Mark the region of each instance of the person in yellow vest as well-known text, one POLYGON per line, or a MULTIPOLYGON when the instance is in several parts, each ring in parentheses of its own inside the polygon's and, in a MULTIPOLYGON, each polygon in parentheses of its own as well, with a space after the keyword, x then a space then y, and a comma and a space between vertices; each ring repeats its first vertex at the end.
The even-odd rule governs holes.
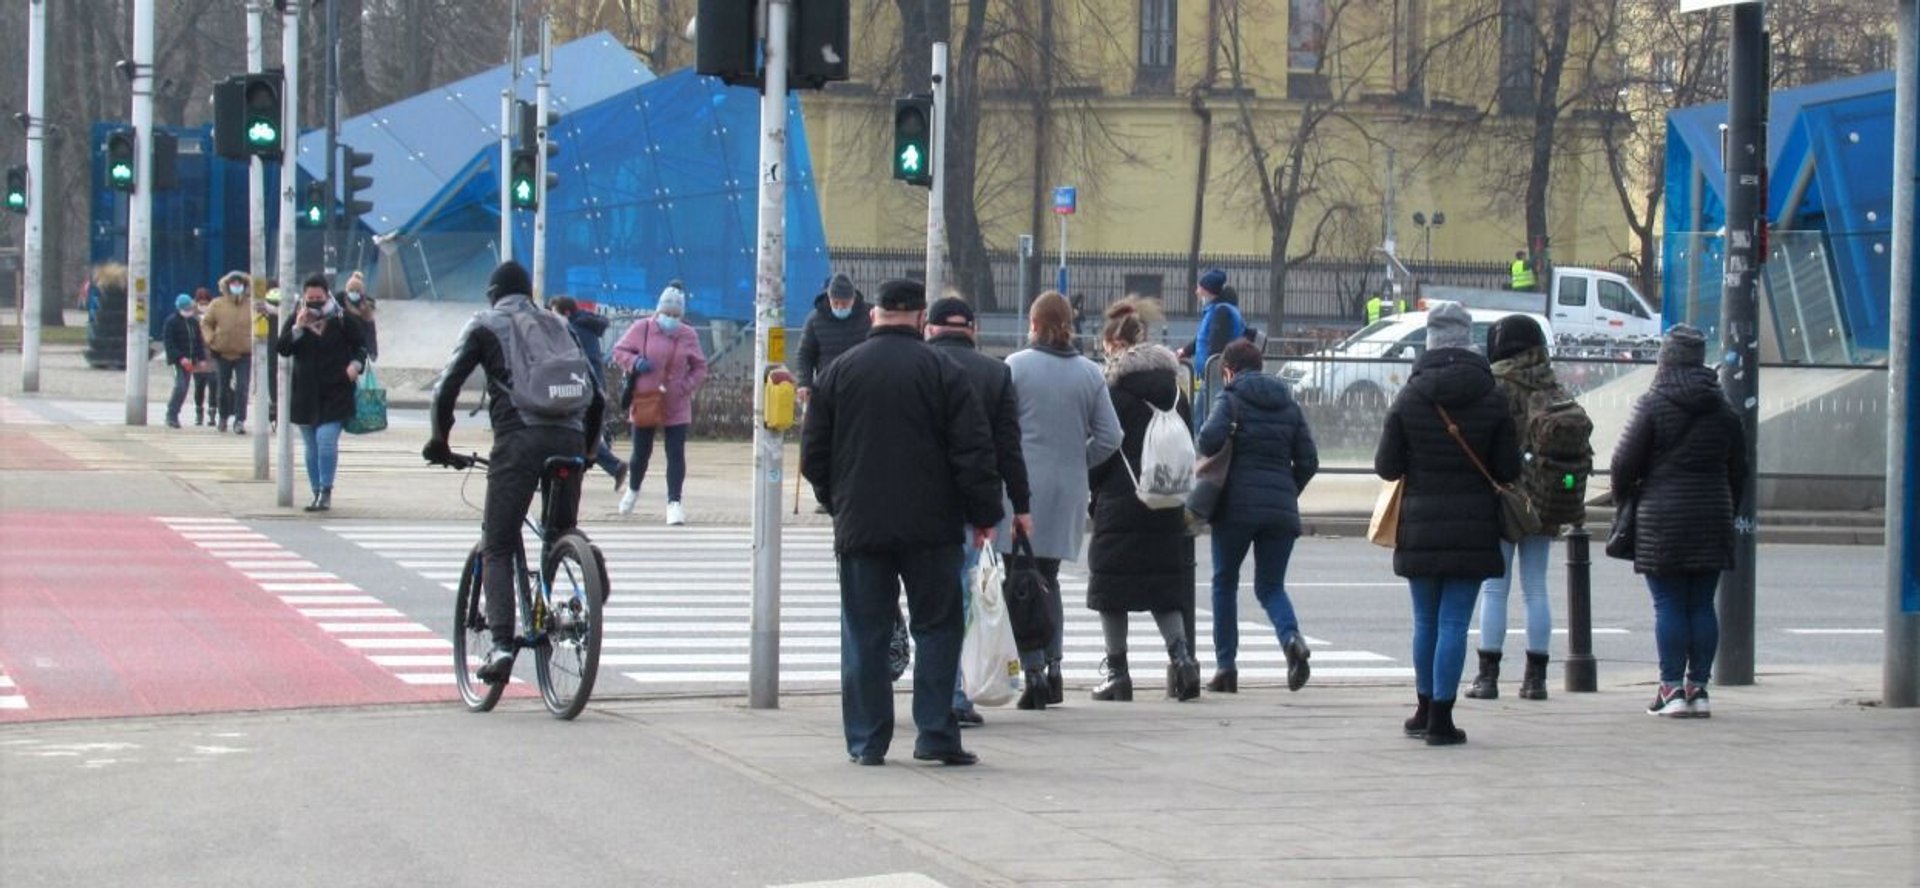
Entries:
POLYGON ((1365 304, 1365 318, 1368 325, 1378 322, 1381 316, 1383 301, 1380 295, 1376 294, 1368 299, 1365 304))
POLYGON ((1510 288, 1514 291, 1530 291, 1535 289, 1536 285, 1535 271, 1529 262, 1525 251, 1516 251, 1515 258, 1510 267, 1510 288))

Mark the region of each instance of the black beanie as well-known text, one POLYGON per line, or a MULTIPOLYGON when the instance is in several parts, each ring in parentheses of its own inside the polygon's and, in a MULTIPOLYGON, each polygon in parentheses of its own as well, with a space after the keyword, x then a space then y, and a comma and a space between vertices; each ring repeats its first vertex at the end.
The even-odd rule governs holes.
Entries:
POLYGON ((1502 318, 1489 328, 1487 335, 1487 354, 1489 361, 1496 362, 1511 358, 1533 348, 1546 346, 1544 334, 1537 321, 1525 314, 1514 314, 1502 318))
POLYGON ((1668 330, 1658 354, 1657 363, 1663 366, 1704 366, 1706 343, 1702 332, 1689 324, 1677 324, 1668 330))
POLYGON ((515 261, 508 260, 496 267, 489 280, 487 296, 490 303, 510 295, 531 295, 532 286, 530 276, 526 269, 515 261))

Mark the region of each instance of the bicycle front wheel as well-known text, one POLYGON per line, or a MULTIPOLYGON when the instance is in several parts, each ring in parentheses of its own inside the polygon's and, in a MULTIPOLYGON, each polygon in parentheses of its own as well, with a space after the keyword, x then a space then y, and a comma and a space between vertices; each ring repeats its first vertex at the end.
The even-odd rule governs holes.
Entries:
POLYGON ((543 565, 543 594, 548 598, 544 636, 536 651, 537 678, 547 708, 558 719, 573 719, 585 708, 596 678, 602 640, 603 606, 606 590, 599 555, 583 535, 568 532, 555 542, 543 565))
POLYGON ((481 680, 475 673, 483 657, 492 647, 492 634, 485 616, 481 547, 476 544, 470 551, 462 568, 456 599, 452 638, 454 667, 457 686, 463 701, 471 712, 487 712, 496 705, 505 687, 505 682, 490 684, 481 680))

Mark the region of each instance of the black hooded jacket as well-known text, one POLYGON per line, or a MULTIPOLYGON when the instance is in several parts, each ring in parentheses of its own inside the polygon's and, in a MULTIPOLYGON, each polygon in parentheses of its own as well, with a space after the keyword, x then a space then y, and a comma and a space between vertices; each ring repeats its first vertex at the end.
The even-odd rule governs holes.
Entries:
POLYGON ((871 325, 870 306, 857 290, 848 318, 840 319, 833 316, 827 291, 816 295, 813 311, 809 314, 804 326, 794 368, 797 386, 811 389, 817 376, 839 356, 867 338, 871 325))
POLYGON ((929 341, 929 345, 955 361, 963 371, 988 419, 992 434, 997 468, 1015 514, 1029 514, 1031 494, 1023 453, 1018 401, 1010 370, 1006 364, 979 352, 972 338, 960 333, 945 333, 929 341))
POLYGON ((1662 365, 1647 393, 1641 396, 1612 456, 1612 487, 1616 500, 1631 492, 1640 496, 1636 520, 1634 567, 1638 573, 1657 575, 1712 573, 1731 568, 1734 537, 1733 519, 1748 469, 1740 420, 1724 396, 1713 370, 1700 365, 1662 365))
POLYGON ((1470 349, 1445 348, 1428 351, 1415 362, 1410 380, 1391 406, 1375 456, 1376 474, 1389 481, 1406 479, 1393 567, 1398 576, 1481 580, 1505 573, 1500 551, 1500 506, 1492 486, 1449 433, 1436 406, 1444 408, 1493 478, 1507 484, 1519 478, 1521 464, 1515 426, 1485 358, 1470 349))

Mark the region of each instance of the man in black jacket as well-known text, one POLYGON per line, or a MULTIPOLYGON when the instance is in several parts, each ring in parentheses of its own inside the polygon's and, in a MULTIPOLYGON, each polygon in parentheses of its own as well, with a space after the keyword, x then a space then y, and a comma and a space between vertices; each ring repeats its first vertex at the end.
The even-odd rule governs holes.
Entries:
POLYGON ((816 377, 827 369, 836 358, 865 339, 872 324, 870 308, 847 274, 837 273, 831 277, 825 290, 816 296, 814 306, 805 323, 794 368, 798 396, 803 404, 809 399, 816 377))
MULTIPOLYGON (((605 380, 605 359, 601 340, 610 323, 608 318, 591 311, 581 310, 576 300, 567 295, 555 295, 547 301, 549 309, 567 321, 593 372, 593 382, 604 398, 608 395, 605 380)), ((616 492, 624 491, 628 470, 627 464, 615 455, 603 434, 598 442, 593 461, 613 478, 616 492)))
MULTIPOLYGON (((454 420, 454 406, 467 378, 477 368, 485 375, 493 440, 487 472, 488 481, 482 526, 483 590, 486 618, 494 644, 475 675, 487 683, 505 682, 513 669, 515 625, 514 558, 522 546, 521 529, 549 457, 590 455, 598 438, 605 400, 597 389, 585 414, 531 424, 509 397, 513 382, 506 348, 513 343, 511 314, 542 311, 530 301, 531 280, 527 271, 515 261, 501 263, 492 274, 486 292, 492 307, 475 314, 463 331, 450 360, 436 381, 430 414, 431 433, 421 455, 432 465, 451 465, 456 461, 448 440, 454 420)), ((558 494, 549 533, 572 528, 579 487, 577 482, 558 494)))
MULTIPOLYGON (((956 297, 946 297, 934 302, 928 313, 925 334, 930 345, 957 362, 987 416, 993 439, 996 465, 1019 533, 1031 535, 1030 491, 1023 454, 1018 402, 1010 370, 1004 363, 978 352, 976 341, 976 316, 970 304, 956 297)), ((1044 708, 1049 695, 1044 669, 1028 673, 1020 709, 1044 708)), ((959 688, 955 688, 954 705, 957 717, 965 724, 982 724, 984 720, 959 688)), ((972 569, 980 550, 969 547, 963 563, 963 576, 972 569)))
POLYGON ((962 370, 920 340, 927 302, 921 283, 894 279, 881 285, 869 340, 844 353, 817 380, 803 432, 802 473, 833 516, 843 612, 841 654, 843 723, 850 760, 865 765, 883 765, 893 734, 893 698, 886 654, 902 585, 909 601, 915 645, 913 716, 918 732, 914 758, 962 766, 978 759, 963 749, 951 702, 963 633, 961 572, 963 527, 971 527, 975 547, 990 541, 1002 511, 990 427, 962 370))

